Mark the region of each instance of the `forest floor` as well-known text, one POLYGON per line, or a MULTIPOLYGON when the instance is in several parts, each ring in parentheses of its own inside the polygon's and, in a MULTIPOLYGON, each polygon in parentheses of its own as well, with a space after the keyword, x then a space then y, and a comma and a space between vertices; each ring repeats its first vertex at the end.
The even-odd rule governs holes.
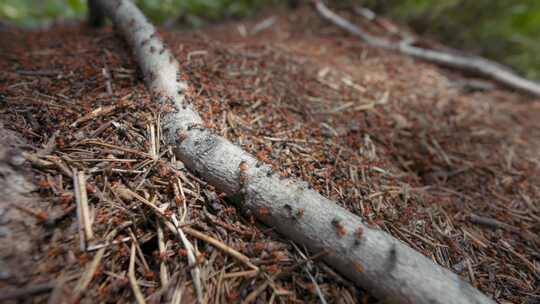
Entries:
MULTIPOLYGON (((394 53, 372 48, 323 21, 308 8, 293 12, 279 12, 251 20, 214 25, 200 30, 161 33, 181 63, 194 103, 210 128, 270 164, 284 176, 298 177, 340 204, 463 278, 501 303, 540 303, 540 101, 497 87, 488 91, 469 90, 464 75, 394 53), (273 16, 274 24, 261 30, 261 21, 273 16)), ((129 279, 129 260, 134 260, 138 288, 150 303, 182 296, 182 303, 192 303, 196 296, 186 250, 174 234, 167 231, 144 203, 152 202, 164 210, 178 210, 185 216, 183 226, 191 228, 188 238, 195 247, 197 264, 202 279, 204 299, 210 303, 233 303, 256 297, 255 303, 310 303, 325 300, 329 303, 376 303, 369 293, 358 289, 310 254, 258 222, 177 162, 168 148, 160 144, 159 111, 151 101, 127 45, 109 28, 96 30, 82 25, 58 26, 42 32, 0 31, 0 120, 6 128, 21 135, 13 144, 29 161, 24 165, 8 160, 10 153, 0 153, 2 160, 20 168, 39 187, 30 197, 12 198, 0 206, 0 289, 4 297, 19 298, 15 290, 22 291, 26 302, 135 302, 129 279), (87 192, 91 231, 79 231, 75 196, 87 192), (239 252, 263 271, 256 276, 235 256, 216 247, 216 243, 239 252), (78 191, 73 190, 74 170, 85 172, 87 179, 78 191), (105 241, 114 237, 114 246, 105 241)))

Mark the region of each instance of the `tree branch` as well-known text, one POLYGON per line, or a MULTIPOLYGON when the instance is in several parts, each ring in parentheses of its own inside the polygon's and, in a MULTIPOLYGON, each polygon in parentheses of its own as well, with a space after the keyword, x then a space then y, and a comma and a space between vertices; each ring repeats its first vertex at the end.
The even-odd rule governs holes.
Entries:
POLYGON ((266 165, 262 164, 254 157, 223 138, 202 127, 202 119, 193 109, 184 92, 188 84, 180 79, 179 64, 156 33, 155 29, 130 0, 97 0, 133 49, 137 60, 145 76, 146 84, 155 99, 163 107, 163 129, 165 142, 174 148, 177 156, 192 171, 197 173, 218 189, 229 195, 243 198, 242 208, 249 209, 263 222, 273 227, 286 237, 307 247, 313 252, 328 251, 324 258, 326 262, 352 281, 369 291, 382 300, 395 303, 493 303, 489 298, 448 270, 443 268, 385 232, 367 227, 360 218, 314 191, 306 188, 305 183, 281 178, 266 165))
POLYGON ((329 21, 342 29, 359 38, 369 45, 379 48, 401 52, 401 53, 427 61, 449 67, 458 69, 485 76, 499 82, 504 85, 536 96, 540 96, 540 84, 517 75, 508 68, 500 64, 483 58, 470 56, 466 57, 444 52, 437 51, 416 47, 406 42, 400 43, 395 43, 391 41, 373 36, 363 30, 359 27, 330 10, 321 0, 317 0, 315 5, 318 12, 323 18, 329 21))

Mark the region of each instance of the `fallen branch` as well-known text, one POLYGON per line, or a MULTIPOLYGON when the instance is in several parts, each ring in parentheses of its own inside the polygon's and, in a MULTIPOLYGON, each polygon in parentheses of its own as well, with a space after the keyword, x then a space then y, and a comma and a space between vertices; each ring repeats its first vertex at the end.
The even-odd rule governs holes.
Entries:
POLYGON ((378 38, 371 35, 359 27, 330 10, 321 0, 317 0, 315 4, 318 12, 323 18, 331 22, 342 29, 359 38, 369 45, 379 48, 401 52, 401 53, 424 60, 438 64, 470 72, 488 77, 509 87, 535 95, 540 97, 540 84, 519 76, 512 72, 509 68, 495 62, 483 58, 470 56, 462 56, 445 52, 436 51, 413 46, 407 41, 396 43, 389 40, 378 38))
POLYGON ((165 143, 173 147, 178 158, 193 172, 197 173, 213 186, 232 197, 240 198, 242 208, 251 210, 261 221, 271 226, 288 238, 305 246, 313 252, 327 251, 324 260, 347 278, 366 289, 385 302, 404 303, 494 303, 489 298, 448 270, 443 268, 385 232, 367 227, 360 218, 314 191, 307 188, 304 183, 282 178, 252 156, 223 138, 204 128, 202 119, 193 109, 185 94, 187 84, 181 80, 178 62, 156 33, 155 29, 130 0, 96 0, 122 33, 134 51, 138 62, 145 77, 146 84, 155 99, 162 107, 162 127, 165 143))

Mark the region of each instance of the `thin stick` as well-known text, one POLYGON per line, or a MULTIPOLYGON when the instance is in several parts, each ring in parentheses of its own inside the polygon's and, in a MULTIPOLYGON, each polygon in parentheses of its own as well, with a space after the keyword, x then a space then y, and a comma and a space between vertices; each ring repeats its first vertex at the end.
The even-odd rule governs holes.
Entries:
POLYGON ((193 246, 186 237, 179 225, 175 215, 174 214, 171 218, 176 231, 185 248, 187 251, 188 265, 192 268, 191 273, 193 280, 193 284, 197 294, 198 303, 203 303, 203 296, 201 280, 200 273, 200 269, 198 266, 195 253, 195 250, 193 246))
POLYGON ((246 277, 253 277, 258 275, 260 271, 256 270, 248 270, 246 271, 242 271, 227 273, 223 274, 222 278, 227 278, 246 277))
POLYGON ((77 205, 76 212, 78 225, 79 237, 79 243, 81 251, 85 251, 86 249, 86 241, 84 227, 83 213, 81 203, 81 196, 79 184, 78 179, 78 175, 76 170, 74 170, 73 173, 73 187, 75 195, 76 201, 76 207, 77 205))
POLYGON ((519 229, 503 222, 499 221, 495 219, 477 215, 473 213, 468 216, 469 221, 475 224, 477 224, 493 228, 495 229, 500 228, 509 231, 515 232, 519 232, 519 229))
POLYGON ((95 244, 87 246, 86 251, 89 252, 97 250, 122 243, 127 243, 125 242, 131 241, 132 238, 130 237, 123 237, 122 239, 111 241, 113 242, 107 242, 99 244, 95 244))
POLYGON ((244 264, 255 271, 259 271, 259 268, 251 263, 249 257, 246 256, 229 246, 220 241, 190 227, 186 227, 182 229, 186 232, 185 233, 210 244, 217 248, 223 252, 244 264))
POLYGON ((323 251, 318 253, 311 257, 306 258, 291 266, 275 274, 270 277, 262 284, 256 289, 247 296, 242 303, 244 304, 248 304, 254 301, 260 293, 261 293, 274 281, 290 273, 300 266, 302 266, 311 261, 317 260, 327 254, 329 252, 323 251))
POLYGON ((525 264, 538 279, 540 279, 540 267, 539 267, 532 262, 530 261, 524 256, 519 253, 512 248, 510 244, 505 241, 501 241, 505 248, 517 257, 525 264))
POLYGON ((90 213, 88 203, 88 199, 86 187, 86 180, 85 175, 83 171, 75 172, 77 180, 77 185, 78 187, 77 192, 79 196, 81 211, 82 220, 85 234, 85 238, 86 244, 93 239, 92 222, 90 218, 90 213))
POLYGON ((105 68, 102 68, 102 74, 104 77, 106 81, 106 90, 109 96, 113 96, 112 82, 112 78, 110 73, 106 66, 105 68))
POLYGON ((178 280, 175 287, 173 295, 171 300, 171 304, 179 304, 182 302, 183 290, 183 284, 182 280, 178 280))
POLYGON ((111 105, 113 106, 99 107, 87 114, 81 117, 74 122, 69 126, 74 127, 75 127, 80 124, 85 122, 103 115, 109 114, 117 109, 118 105, 111 105))
POLYGON ((156 222, 158 240, 158 244, 160 261, 160 277, 161 285, 164 286, 168 285, 169 280, 168 267, 167 269, 166 258, 166 250, 167 252, 166 244, 164 240, 164 235, 163 230, 161 226, 161 224, 158 219, 156 222))
POLYGON ((105 248, 101 248, 96 254, 93 259, 79 280, 74 290, 74 294, 71 303, 76 303, 79 301, 82 294, 87 288, 91 281, 100 263, 105 251, 105 248))
POLYGON ((135 275, 135 255, 136 251, 134 242, 131 245, 131 252, 129 265, 128 274, 128 278, 137 302, 139 304, 145 304, 146 302, 142 293, 138 285, 135 275))
POLYGON ((268 279, 264 282, 258 287, 254 290, 246 297, 242 303, 243 304, 248 304, 253 302, 254 301, 255 301, 259 294, 263 292, 271 283, 277 276, 276 277, 277 274, 270 278, 268 279))
POLYGON ((121 187, 123 188, 118 187, 117 190, 124 192, 125 195, 130 196, 138 200, 145 205, 149 207, 155 212, 159 215, 166 218, 163 212, 155 205, 127 187, 121 187))
POLYGON ((145 158, 151 158, 151 156, 147 153, 143 152, 133 149, 108 143, 93 139, 85 139, 77 143, 77 145, 87 145, 85 144, 100 146, 124 152, 129 153, 136 155, 138 155, 145 158))
POLYGON ((156 159, 158 155, 157 151, 156 134, 154 124, 150 124, 148 128, 148 131, 150 135, 150 145, 149 150, 150 148, 149 155, 150 155, 152 159, 156 159))
POLYGON ((137 239, 137 238, 133 232, 132 229, 128 229, 136 249, 137 253, 138 254, 144 268, 145 273, 146 272, 150 272, 150 268, 148 264, 140 247, 140 245, 137 239))

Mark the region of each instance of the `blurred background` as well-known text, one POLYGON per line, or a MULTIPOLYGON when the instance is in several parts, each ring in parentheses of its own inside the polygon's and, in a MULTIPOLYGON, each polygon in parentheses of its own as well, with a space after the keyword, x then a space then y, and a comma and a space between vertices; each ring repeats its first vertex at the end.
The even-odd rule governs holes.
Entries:
MULTIPOLYGON (((397 22, 408 25, 418 33, 435 39, 449 46, 487 57, 510 66, 528 78, 540 80, 540 0, 382 0, 346 1, 334 1, 342 6, 363 6, 388 17, 397 22)), ((169 26, 198 27, 225 19, 248 17, 253 16, 267 8, 273 7, 277 4, 287 5, 299 1, 283 0, 136 0, 136 2, 155 23, 169 26)), ((58 21, 76 18, 83 19, 86 13, 86 0, 0 0, 0 19, 17 25, 29 27, 39 27, 58 21)))

